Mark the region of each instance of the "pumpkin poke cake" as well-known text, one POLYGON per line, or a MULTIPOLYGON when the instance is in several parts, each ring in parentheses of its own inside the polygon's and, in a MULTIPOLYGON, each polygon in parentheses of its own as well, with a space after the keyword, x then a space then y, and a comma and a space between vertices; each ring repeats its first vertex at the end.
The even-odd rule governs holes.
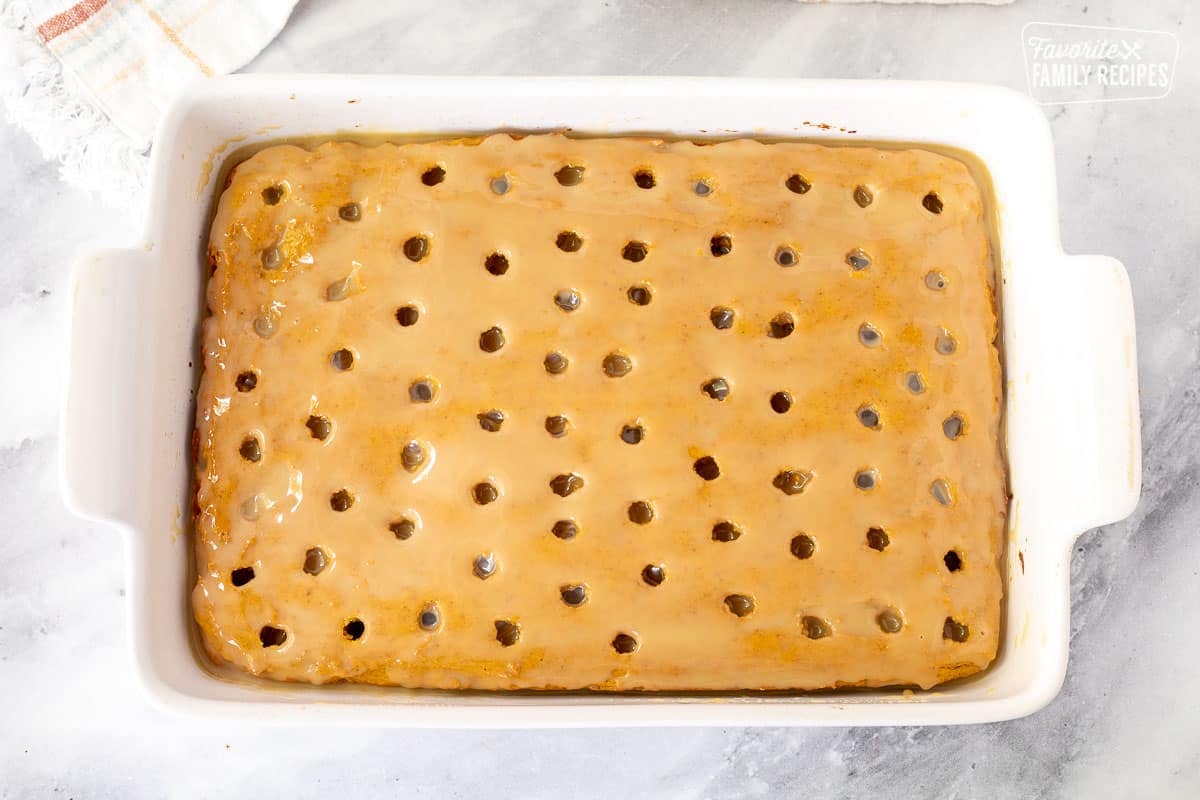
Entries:
POLYGON ((995 657, 1001 632, 1006 481, 1001 444, 1001 380, 988 197, 961 159, 929 150, 738 139, 718 142, 496 134, 485 137, 369 146, 350 142, 269 146, 236 165, 217 205, 208 245, 209 277, 197 406, 194 613, 207 654, 257 676, 315 683, 346 681, 419 688, 506 690, 809 690, 849 686, 929 686, 984 670, 995 657))

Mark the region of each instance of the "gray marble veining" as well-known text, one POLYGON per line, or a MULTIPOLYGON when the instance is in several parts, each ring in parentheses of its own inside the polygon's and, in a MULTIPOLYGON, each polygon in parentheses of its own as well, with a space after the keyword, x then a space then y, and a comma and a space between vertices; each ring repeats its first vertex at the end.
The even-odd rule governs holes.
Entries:
POLYGON ((975 80, 1024 89, 1020 28, 1035 20, 1173 31, 1181 42, 1175 89, 1165 100, 1047 108, 1057 149, 1063 242, 1068 251, 1112 254, 1125 262, 1131 275, 1137 310, 1145 460, 1144 501, 1130 520, 1082 536, 1071 570, 1073 614, 1070 670, 1061 695, 1044 712, 1016 722, 961 728, 787 730, 697 729, 500 732, 269 729, 246 724, 205 726, 165 715, 147 705, 129 675, 125 625, 123 545, 115 531, 71 518, 58 499, 55 447, 70 261, 79 248, 133 242, 138 234, 129 218, 64 187, 21 131, 0 125, 0 184, 5 190, 0 226, 0 478, 0 797, 376 796, 572 796, 1194 797, 1200 795, 1200 686, 1192 679, 1200 648, 1194 612, 1200 601, 1200 253, 1200 194, 1194 187, 1200 155, 1199 11, 1189 0, 1020 0, 1008 7, 803 6, 785 0, 725 2, 499 0, 383 3, 302 1, 289 27, 248 69, 260 71, 559 74, 633 73, 975 80))

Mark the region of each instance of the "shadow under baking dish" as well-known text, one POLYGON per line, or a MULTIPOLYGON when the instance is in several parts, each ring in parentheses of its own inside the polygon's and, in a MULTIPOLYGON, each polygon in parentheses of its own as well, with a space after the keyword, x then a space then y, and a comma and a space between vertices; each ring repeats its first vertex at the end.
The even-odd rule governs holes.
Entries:
MULTIPOLYGON (((642 690, 636 689, 608 690, 582 689, 566 691, 549 689, 483 690, 414 689, 340 681, 318 685, 285 682, 252 676, 231 665, 213 663, 201 643, 199 629, 192 616, 189 595, 184 594, 184 612, 189 622, 190 640, 197 663, 205 672, 221 680, 252 687, 256 690, 294 694, 313 689, 344 691, 349 689, 374 696, 409 693, 427 696, 476 696, 494 698, 498 695, 518 697, 533 696, 647 695, 666 698, 733 699, 751 697, 840 696, 852 703, 854 694, 874 693, 876 702, 880 691, 891 691, 898 699, 922 690, 907 686, 857 688, 849 686, 811 691, 745 689, 713 691, 642 690)), ((1002 316, 995 282, 1002 279, 996 205, 987 171, 977 158, 964 151, 925 144, 851 140, 821 140, 751 137, 763 142, 799 142, 831 147, 875 147, 883 149, 903 149, 916 148, 949 156, 967 165, 981 192, 984 202, 984 214, 990 241, 990 260, 993 279, 992 299, 997 315, 997 338, 994 343, 1000 352, 1001 388, 1005 387, 1005 361, 999 327, 1002 316)), ((215 186, 224 187, 233 168, 259 150, 282 144, 296 144, 305 148, 326 141, 354 142, 369 145, 388 142, 397 144, 446 140, 456 138, 449 134, 417 135, 362 134, 355 132, 268 141, 234 151, 221 165, 215 186)), ((984 678, 1005 656, 1005 628, 1008 624, 1006 607, 1001 606, 997 656, 988 668, 970 676, 943 683, 927 692, 933 694, 955 686, 968 685, 984 678)), ((1004 585, 1008 582, 1008 557, 1006 551, 1016 520, 1009 516, 1002 546, 997 555, 1004 585)), ((687 141, 712 143, 749 138, 744 136, 714 136, 711 140, 687 136, 687 141)), ((1005 416, 1003 395, 1000 400, 1000 445, 1003 458, 1005 416)), ((210 198, 206 231, 210 228, 220 191, 210 198)), ((196 261, 207 281, 207 266, 202 242, 196 261)), ((194 579, 196 572, 194 548, 187 548, 191 561, 189 573, 194 579)), ((645 133, 647 137, 678 141, 680 137, 645 133)), ((194 514, 187 524, 188 536, 194 538, 194 514)), ((524 134, 549 131, 501 131, 494 133, 524 134)), ((198 359, 194 369, 197 382, 202 369, 198 359)), ((592 138, 578 131, 569 131, 572 137, 592 138)), ((479 138, 479 133, 463 133, 466 138, 479 138)), ((194 497, 194 490, 189 486, 187 495, 194 497)), ((203 297, 197 299, 203 313, 203 297)), ((624 138, 640 134, 623 134, 624 138)))

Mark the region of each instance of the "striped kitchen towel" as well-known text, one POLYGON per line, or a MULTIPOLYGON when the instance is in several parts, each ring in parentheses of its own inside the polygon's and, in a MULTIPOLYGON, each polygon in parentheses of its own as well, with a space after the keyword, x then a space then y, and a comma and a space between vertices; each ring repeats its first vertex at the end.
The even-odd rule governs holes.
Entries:
POLYGON ((60 161, 66 179, 96 191, 111 204, 129 209, 139 205, 149 145, 157 120, 172 96, 187 82, 236 70, 254 57, 284 26, 297 0, 0 0, 0 91, 11 118, 29 132, 47 156, 60 161))

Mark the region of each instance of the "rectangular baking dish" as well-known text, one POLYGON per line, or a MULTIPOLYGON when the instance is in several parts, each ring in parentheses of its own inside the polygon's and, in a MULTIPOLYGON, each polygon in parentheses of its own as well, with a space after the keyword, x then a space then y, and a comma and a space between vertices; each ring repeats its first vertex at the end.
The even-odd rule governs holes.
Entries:
POLYGON ((237 76, 199 83, 166 112, 156 137, 145 240, 131 248, 86 254, 75 267, 67 394, 62 421, 61 479, 66 503, 78 515, 111 523, 126 535, 130 632, 136 672, 153 702, 172 710, 247 720, 405 726, 786 725, 948 724, 994 721, 1027 715, 1048 703, 1059 690, 1068 661, 1069 551, 1078 533, 1128 516, 1140 495, 1140 435, 1133 312, 1128 278, 1121 264, 1104 256, 1064 256, 1059 242, 1052 142, 1042 112, 1023 95, 993 87, 939 83, 663 78, 463 78, 316 76, 237 76), (863 691, 722 694, 448 693, 355 686, 284 685, 226 674, 208 663, 197 647, 187 596, 192 582, 189 497, 196 351, 205 276, 202 266, 209 210, 224 157, 238 148, 287 137, 488 132, 506 129, 709 137, 741 135, 846 142, 920 144, 966 151, 989 172, 997 213, 1005 395, 1005 432, 1012 498, 1007 534, 1005 623, 999 658, 986 673, 927 692, 863 691))

